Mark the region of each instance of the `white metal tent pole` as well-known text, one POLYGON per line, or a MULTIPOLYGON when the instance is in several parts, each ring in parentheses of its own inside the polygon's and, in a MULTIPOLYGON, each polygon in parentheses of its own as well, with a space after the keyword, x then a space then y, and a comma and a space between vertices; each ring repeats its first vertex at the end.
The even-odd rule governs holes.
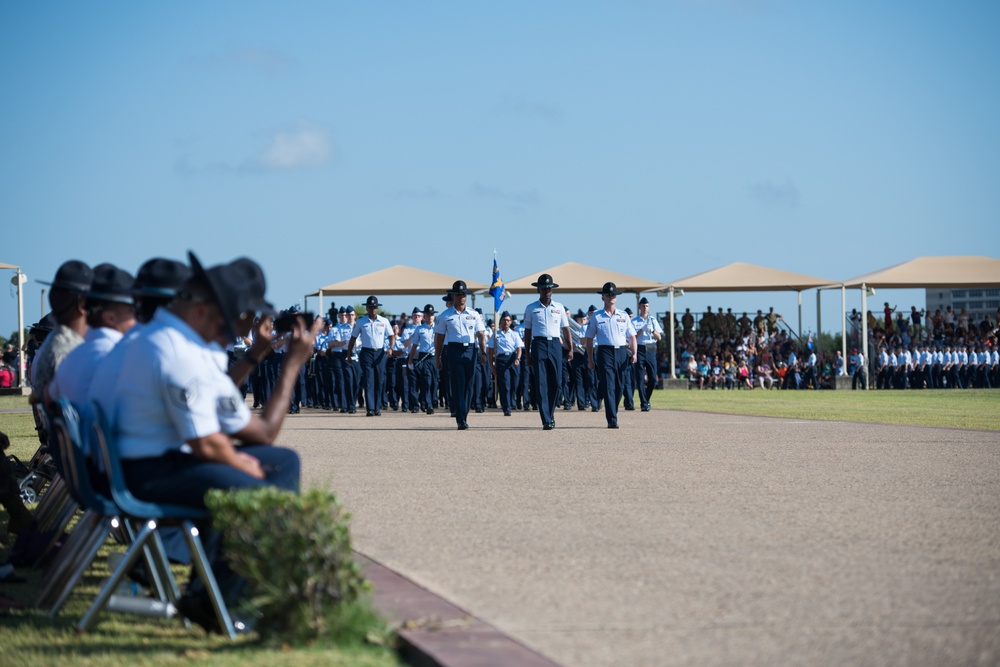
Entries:
POLYGON ((801 345, 802 333, 801 327, 802 321, 802 292, 798 290, 797 294, 798 310, 798 337, 801 345))
POLYGON ((26 279, 18 266, 16 275, 17 287, 18 311, 18 370, 19 386, 23 389, 25 386, 25 375, 24 328, 23 305, 23 291, 22 286, 26 279))
POLYGON ((668 322, 669 326, 670 336, 669 362, 671 379, 676 379, 675 338, 674 315, 674 287, 668 288, 669 298, 669 318, 668 322))
POLYGON ((847 342, 848 334, 847 329, 846 306, 846 288, 843 284, 841 288, 842 304, 841 310, 842 318, 842 355, 844 360, 845 370, 848 357, 847 354, 847 342))
POLYGON ((866 389, 870 388, 871 379, 868 375, 868 370, 871 366, 869 355, 868 342, 867 307, 867 285, 863 283, 861 286, 862 304, 861 316, 862 322, 862 351, 864 358, 866 378, 867 380, 865 384, 866 389))
POLYGON ((318 290, 318 302, 319 304, 317 313, 321 315, 324 313, 323 295, 322 290, 318 290))
POLYGON ((821 335, 822 330, 821 321, 821 290, 817 289, 816 295, 817 307, 817 329, 815 342, 814 346, 818 354, 822 351, 821 340, 822 340, 821 335))

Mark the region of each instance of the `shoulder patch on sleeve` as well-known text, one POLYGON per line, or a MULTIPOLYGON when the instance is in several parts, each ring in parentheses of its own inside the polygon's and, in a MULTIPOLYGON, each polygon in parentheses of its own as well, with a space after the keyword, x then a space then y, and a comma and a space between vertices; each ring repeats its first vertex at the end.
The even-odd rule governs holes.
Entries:
POLYGON ((186 387, 182 387, 170 384, 167 388, 167 393, 170 401, 179 407, 185 408, 190 406, 198 394, 198 385, 197 380, 192 380, 186 387))

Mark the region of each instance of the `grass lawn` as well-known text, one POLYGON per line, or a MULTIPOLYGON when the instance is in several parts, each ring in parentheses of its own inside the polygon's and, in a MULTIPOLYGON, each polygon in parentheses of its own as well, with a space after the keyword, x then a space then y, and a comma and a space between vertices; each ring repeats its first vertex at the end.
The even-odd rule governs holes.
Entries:
POLYGON ((1000 389, 965 390, 862 391, 787 391, 754 389, 750 390, 699 390, 654 391, 651 405, 656 408, 787 418, 916 425, 1000 431, 1000 389))
MULTIPOLYGON (((0 663, 31 667, 108 665, 126 667, 140 666, 203 665, 207 667, 275 667, 279 665, 338 667, 390 667, 402 664, 394 650, 373 645, 300 649, 268 649, 257 643, 253 635, 231 642, 216 635, 206 636, 200 628, 186 629, 179 620, 154 619, 104 612, 92 632, 78 636, 73 629, 96 595, 102 580, 110 574, 106 566, 108 554, 123 547, 106 545, 97 560, 71 595, 57 618, 50 620, 38 609, 0 611, 0 663)), ((9 436, 12 442, 10 451, 26 462, 37 448, 33 419, 25 397, 0 397, 0 430, 9 436), (13 414, 4 410, 20 410, 13 414)), ((32 605, 41 583, 42 572, 18 568, 16 575, 27 580, 22 583, 0 583, 0 594, 32 605)), ((13 538, 1 533, 0 562, 5 561, 13 538)), ((0 526, 6 526, 6 514, 0 511, 0 526)), ((178 573, 178 581, 183 582, 187 575, 178 573)))

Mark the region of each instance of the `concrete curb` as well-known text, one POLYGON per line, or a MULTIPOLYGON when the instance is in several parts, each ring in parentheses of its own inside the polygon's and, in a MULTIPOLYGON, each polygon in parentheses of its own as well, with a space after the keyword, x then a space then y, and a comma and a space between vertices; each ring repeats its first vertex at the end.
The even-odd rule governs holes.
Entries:
POLYGON ((512 665, 523 667, 559 667, 556 663, 520 643, 492 626, 363 554, 355 553, 374 589, 374 603, 382 613, 399 623, 400 654, 414 667, 506 667, 512 665))

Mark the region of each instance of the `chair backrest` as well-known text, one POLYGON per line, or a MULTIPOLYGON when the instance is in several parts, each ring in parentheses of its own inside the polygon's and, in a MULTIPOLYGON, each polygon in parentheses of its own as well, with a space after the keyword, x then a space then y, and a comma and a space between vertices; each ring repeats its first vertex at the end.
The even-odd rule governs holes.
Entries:
POLYGON ((62 473, 72 498, 85 508, 99 511, 106 514, 117 514, 116 509, 110 501, 96 492, 91 482, 82 435, 80 415, 75 408, 66 398, 58 400, 56 409, 50 420, 51 428, 49 432, 53 437, 52 448, 54 457, 60 462, 62 473))
POLYGON ((107 474, 112 497, 117 506, 127 515, 138 518, 201 518, 207 516, 207 511, 194 508, 147 502, 137 499, 127 487, 119 451, 114 437, 114 433, 109 424, 107 416, 98 403, 92 403, 94 440, 92 444, 97 454, 101 459, 107 474))

